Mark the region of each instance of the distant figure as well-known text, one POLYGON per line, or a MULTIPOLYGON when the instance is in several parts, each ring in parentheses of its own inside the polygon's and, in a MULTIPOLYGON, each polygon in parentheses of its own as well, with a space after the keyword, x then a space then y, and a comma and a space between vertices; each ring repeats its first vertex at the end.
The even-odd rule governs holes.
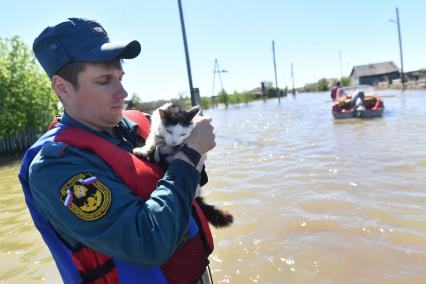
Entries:
POLYGON ((334 102, 337 98, 337 93, 340 87, 340 81, 337 81, 335 85, 333 87, 331 91, 331 97, 334 102))

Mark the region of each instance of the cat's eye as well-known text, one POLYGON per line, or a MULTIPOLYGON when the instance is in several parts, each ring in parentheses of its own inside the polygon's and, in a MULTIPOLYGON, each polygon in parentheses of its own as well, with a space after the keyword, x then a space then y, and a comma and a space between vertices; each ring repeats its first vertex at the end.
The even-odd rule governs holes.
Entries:
POLYGON ((166 128, 167 133, 172 134, 172 131, 167 129, 166 128))
POLYGON ((184 134, 180 134, 181 137, 185 136, 187 134, 182 133, 184 134))

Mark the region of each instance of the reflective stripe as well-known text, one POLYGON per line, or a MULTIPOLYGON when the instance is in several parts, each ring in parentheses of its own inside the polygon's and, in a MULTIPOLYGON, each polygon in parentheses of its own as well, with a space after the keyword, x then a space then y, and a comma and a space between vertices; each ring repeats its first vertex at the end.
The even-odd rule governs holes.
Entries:
POLYGON ((201 277, 196 283, 197 284, 213 284, 210 272, 209 268, 208 270, 207 268, 201 277))

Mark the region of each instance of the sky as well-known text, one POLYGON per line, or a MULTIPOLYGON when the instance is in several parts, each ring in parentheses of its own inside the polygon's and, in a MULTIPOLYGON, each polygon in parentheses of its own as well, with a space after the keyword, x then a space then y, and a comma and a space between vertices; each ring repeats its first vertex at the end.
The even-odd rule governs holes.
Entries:
MULTIPOLYGON (((182 0, 193 85, 199 88, 201 96, 209 96, 221 90, 219 74, 222 78, 223 88, 229 93, 254 89, 263 81, 275 82, 272 42, 275 41, 275 57, 278 88, 292 87, 291 64, 293 64, 295 86, 299 87, 323 78, 338 78, 349 75, 353 66, 388 61, 393 61, 400 69, 400 56, 396 18, 396 7, 399 8, 404 72, 426 68, 426 0, 359 0, 355 1, 335 0, 182 0), (221 73, 214 73, 215 58, 218 63, 221 73)), ((136 94, 144 101, 176 98, 180 95, 190 96, 187 69, 177 0, 131 0, 109 1, 102 0, 44 1, 23 0, 7 1, 1 0, 0 5, 0 37, 5 38, 18 34, 29 47, 44 28, 61 22, 70 17, 82 17, 95 20, 102 24, 112 41, 138 40, 142 47, 141 55, 135 59, 125 61, 124 68, 125 74, 123 82, 129 95, 136 94)))

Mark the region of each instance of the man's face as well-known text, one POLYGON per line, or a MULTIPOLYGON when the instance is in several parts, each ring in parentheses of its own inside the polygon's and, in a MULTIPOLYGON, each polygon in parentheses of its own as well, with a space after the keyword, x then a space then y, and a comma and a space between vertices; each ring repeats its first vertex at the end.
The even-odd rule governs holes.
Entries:
POLYGON ((100 63, 88 63, 83 71, 79 73, 78 78, 79 87, 76 89, 72 88, 71 94, 67 96, 68 106, 67 112, 76 120, 96 130, 104 130, 115 126, 122 118, 122 113, 124 104, 124 100, 128 94, 124 89, 121 82, 124 73, 121 68, 108 67, 107 65, 100 63))

